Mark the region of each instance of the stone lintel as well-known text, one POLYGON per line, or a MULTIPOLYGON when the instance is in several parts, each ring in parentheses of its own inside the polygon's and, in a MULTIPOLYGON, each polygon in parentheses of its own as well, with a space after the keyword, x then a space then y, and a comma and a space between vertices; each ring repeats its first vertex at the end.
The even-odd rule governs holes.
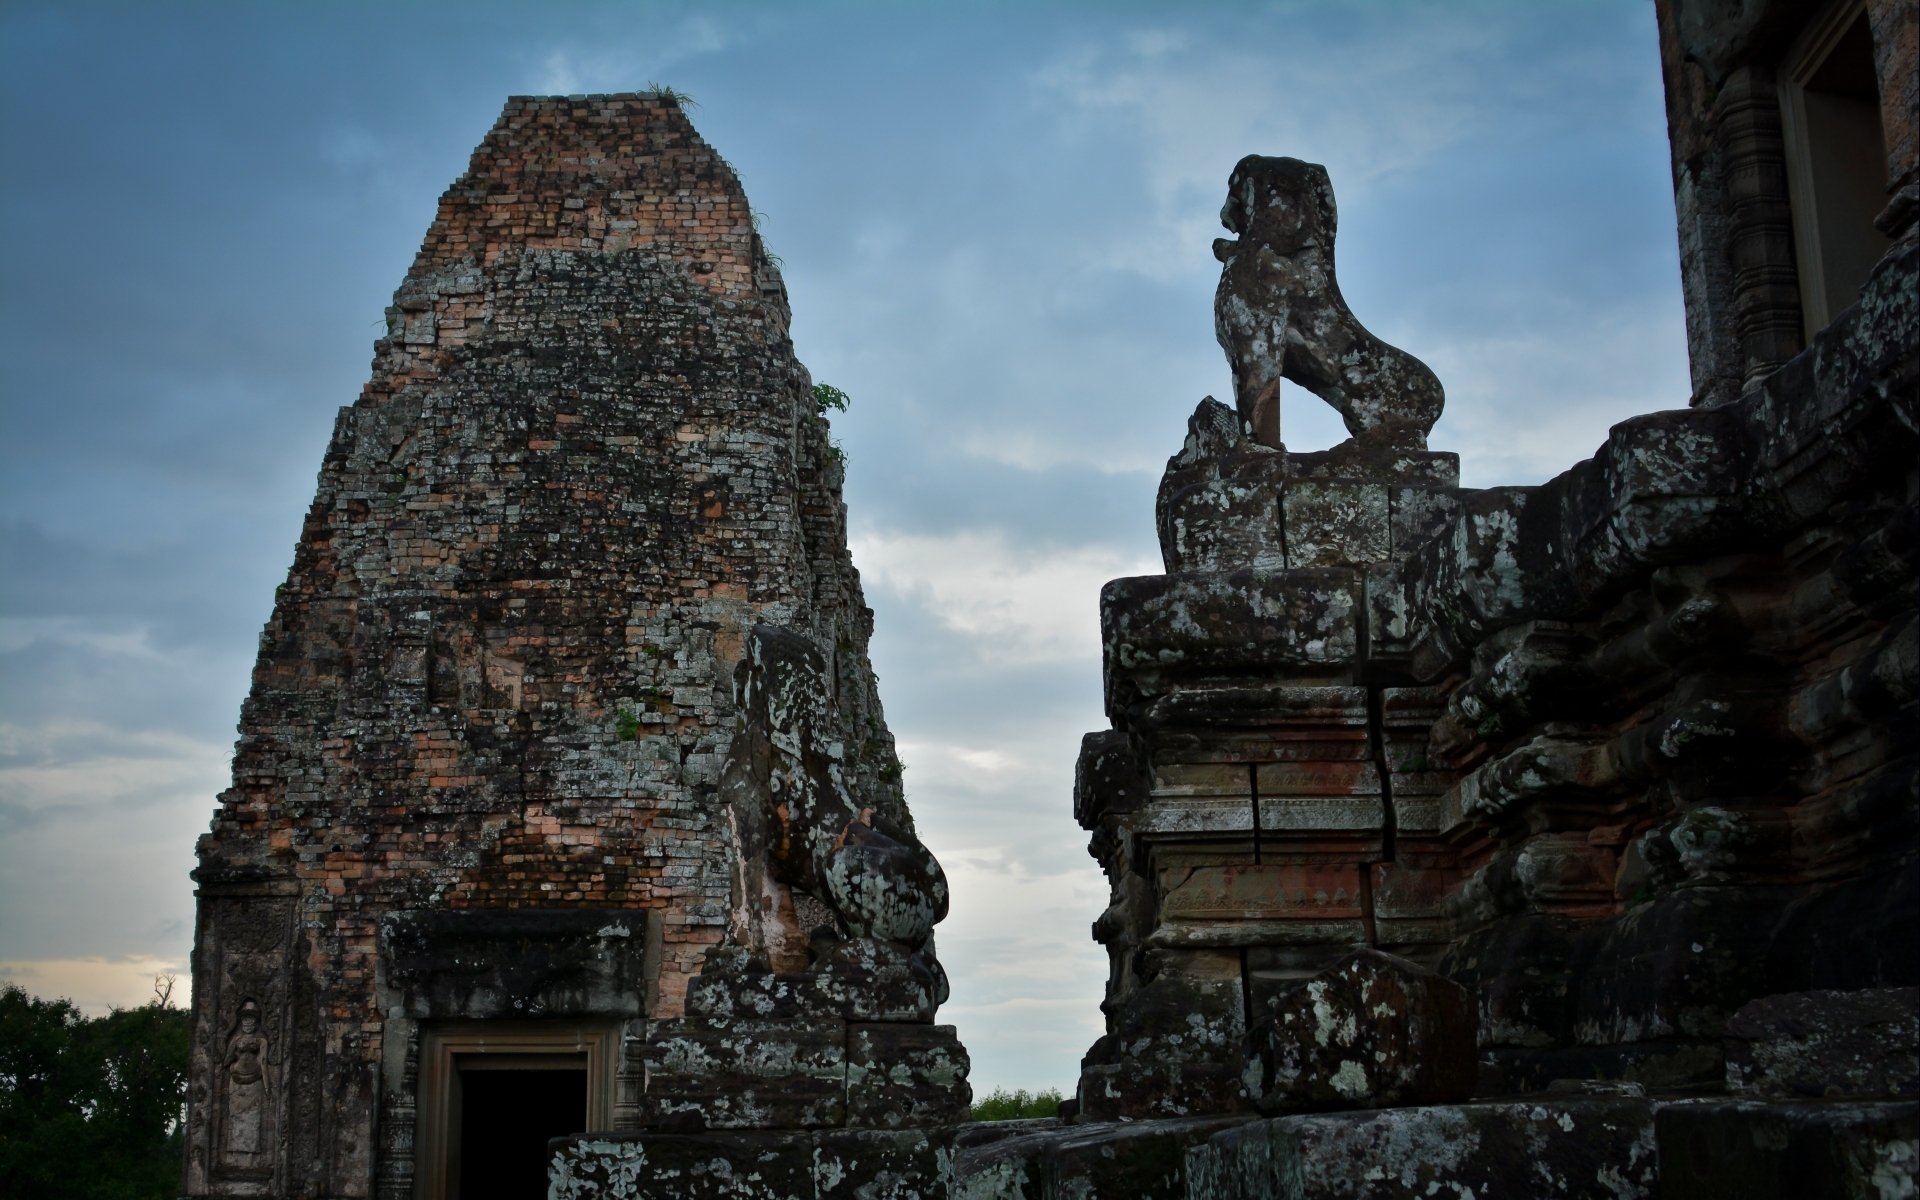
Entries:
POLYGON ((581 1016, 641 1017, 648 983, 649 926, 659 915, 645 910, 529 909, 399 910, 381 919, 379 933, 386 983, 397 992, 408 1016, 419 1019, 581 1016))
POLYGON ((1344 569, 1281 571, 1246 569, 1222 574, 1190 573, 1124 578, 1106 584, 1101 601, 1103 642, 1109 675, 1144 670, 1241 674, 1291 668, 1330 669, 1352 665, 1358 649, 1356 616, 1360 600, 1359 575, 1344 569))
POLYGON ((1367 713, 1367 689, 1355 686, 1310 686, 1282 683, 1262 682, 1238 685, 1176 683, 1169 691, 1154 698, 1135 721, 1137 728, 1154 734, 1156 745, 1168 745, 1168 738, 1187 727, 1196 727, 1207 741, 1219 741, 1224 730, 1257 729, 1263 742, 1299 726, 1339 725, 1364 725, 1367 713))
POLYGON ((1155 929, 1144 942, 1147 946, 1162 949, 1234 949, 1260 947, 1321 945, 1346 947, 1365 942, 1365 924, 1357 918, 1303 916, 1297 918, 1277 919, 1248 919, 1199 923, 1164 924, 1155 929))

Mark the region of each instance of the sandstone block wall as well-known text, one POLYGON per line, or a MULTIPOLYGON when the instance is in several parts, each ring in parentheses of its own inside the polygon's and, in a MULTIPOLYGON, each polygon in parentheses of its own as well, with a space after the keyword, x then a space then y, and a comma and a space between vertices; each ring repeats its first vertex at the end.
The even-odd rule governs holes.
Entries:
MULTIPOLYGON (((966 1129, 965 1053, 932 1016, 946 989, 929 940, 946 884, 913 835, 865 653, 869 617, 846 553, 836 471, 786 334, 785 296, 733 176, 663 96, 515 100, 448 197, 396 302, 365 395, 342 415, 294 566, 264 637, 230 790, 201 849, 188 1194, 409 1196, 430 1127, 417 1110, 431 1038, 461 1022, 533 1017, 575 1028, 615 1084, 609 1123, 629 1130, 562 1143, 551 1175, 561 1195, 1113 1195, 1428 1194, 1440 1187, 1689 1195, 1738 1165, 1743 1195, 1913 1182, 1910 1055, 1878 1070, 1864 1024, 1800 1027, 1826 994, 1915 984, 1920 921, 1920 299, 1912 5, 1865 3, 1891 199, 1875 223, 1892 248, 1823 330, 1805 328, 1775 76, 1807 29, 1804 5, 1660 3, 1695 406, 1621 423, 1596 455, 1539 487, 1460 489, 1454 457, 1425 449, 1440 384, 1336 302, 1331 191, 1309 163, 1246 159, 1234 178, 1315 199, 1311 254, 1286 239, 1284 206, 1231 199, 1221 333, 1242 395, 1196 410, 1157 503, 1165 574, 1110 583, 1101 599, 1109 728, 1084 742, 1073 803, 1113 888, 1093 935, 1109 949, 1108 1032, 1086 1055, 1073 1124, 966 1129), (1304 1081, 1284 1045, 1247 1070, 1262 1033, 1376 1019, 1407 1048, 1462 1036, 1468 1003, 1427 966, 1471 990, 1478 1078, 1449 1058, 1446 1087, 1373 1096, 1327 1054, 1304 1081), (1443 1013, 1332 1011, 1321 971, 1363 942, 1410 1008, 1432 993, 1460 999, 1443 1013), (1329 394, 1357 438, 1318 455, 1278 445, 1280 379, 1329 394), (1844 1080, 1811 1066, 1821 1045, 1848 1048, 1844 1080), (1404 1101, 1412 1107, 1288 1116, 1288 1109, 1404 1101), (1837 1097, 1786 1103, 1811 1078, 1837 1097), (1272 317, 1291 340, 1240 336, 1272 317)), ((1876 1013, 1911 991, 1849 1001, 1876 1013)))
MULTIPOLYGON (((1727 1021, 1747 1001, 1776 993, 1912 985, 1920 936, 1920 668, 1916 648, 1920 257, 1912 196, 1912 6, 1873 4, 1839 13, 1871 31, 1890 201, 1872 222, 1892 242, 1848 305, 1812 336, 1804 333, 1772 71, 1817 26, 1801 6, 1760 2, 1733 15, 1677 0, 1660 5, 1697 406, 1624 421, 1597 454, 1541 486, 1459 489, 1451 456, 1359 437, 1328 452, 1298 455, 1264 442, 1250 405, 1202 404, 1162 481, 1157 514, 1166 574, 1111 582, 1101 597, 1109 729, 1085 739, 1073 803, 1113 888, 1093 935, 1109 948, 1108 1029, 1084 1063, 1078 1102, 1086 1117, 1171 1119, 1248 1107, 1241 1047, 1290 990, 1357 942, 1394 951, 1471 986, 1477 995, 1483 1095, 1607 1077, 1666 1087, 1719 1083, 1727 1021)), ((1227 296, 1249 256, 1243 243, 1216 243, 1227 296)), ((1279 253, 1265 267, 1283 281, 1298 263, 1279 253)))
POLYGON ((1904 0, 1856 0, 1852 3, 1811 4, 1792 0, 1752 0, 1731 6, 1702 0, 1656 0, 1695 405, 1727 403, 1808 346, 1800 284, 1809 264, 1799 261, 1789 175, 1789 134, 1782 94, 1811 32, 1828 19, 1863 16, 1870 30, 1879 124, 1885 155, 1885 207, 1873 222, 1890 241, 1904 237, 1920 212, 1920 84, 1916 84, 1916 54, 1920 49, 1920 18, 1904 0))
POLYGON ((1217 329, 1234 367, 1235 405, 1202 402, 1163 477, 1156 513, 1165 573, 1110 582, 1100 598, 1108 728, 1084 739, 1072 802, 1112 888, 1092 935, 1108 948, 1107 1033, 1090 1049, 1065 1120, 931 1128, 900 1140, 871 1132, 573 1138, 556 1152, 556 1195, 635 1197, 714 1193, 823 1198, 850 1188, 953 1198, 1524 1195, 1911 1195, 1915 1176, 1912 1011, 1920 922, 1920 247, 1913 224, 1913 6, 1874 1, 1839 14, 1868 21, 1887 153, 1886 253, 1823 329, 1805 329, 1773 72, 1818 14, 1782 0, 1728 6, 1661 0, 1695 403, 1616 425, 1598 453, 1541 486, 1461 489, 1454 456, 1424 447, 1441 390, 1415 359, 1366 335, 1333 282, 1333 200, 1323 171, 1293 160, 1243 159, 1229 185, 1217 329), (1325 394, 1357 436, 1328 453, 1291 454, 1278 439, 1282 380, 1325 394))
POLYGON ((1109 583, 1102 604, 1111 731, 1086 738, 1074 803, 1114 891, 1093 932, 1110 950, 1109 1034, 1088 1053, 1079 1098, 1089 1116, 1169 1117, 1244 1107, 1238 1047, 1283 990, 1359 941, 1422 960, 1476 989, 1488 1087, 1528 1090, 1561 1078, 1621 1077, 1674 1085, 1718 1080, 1725 1020, 1745 1001, 1775 992, 1913 984, 1920 929, 1920 824, 1916 824, 1916 388, 1920 386, 1920 253, 1911 244, 1884 260, 1857 306, 1736 404, 1638 417, 1615 428, 1601 453, 1542 486, 1473 490, 1405 482, 1411 459, 1342 462, 1343 451, 1298 456, 1219 435, 1218 416, 1204 404, 1161 489, 1161 527, 1170 573, 1109 583), (1341 546, 1341 565, 1318 565, 1325 546, 1341 546))

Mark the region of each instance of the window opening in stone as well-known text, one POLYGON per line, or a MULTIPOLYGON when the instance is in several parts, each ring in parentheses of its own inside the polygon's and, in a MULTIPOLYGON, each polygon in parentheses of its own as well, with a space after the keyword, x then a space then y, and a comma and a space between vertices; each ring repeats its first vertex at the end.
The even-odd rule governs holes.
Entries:
POLYGON ((1891 244, 1872 224, 1886 203, 1886 155, 1870 27, 1862 3, 1844 4, 1808 31, 1790 61, 1782 82, 1782 111, 1796 255, 1807 339, 1855 301, 1871 269, 1891 244))
POLYGON ((551 1138, 584 1132, 588 1127, 588 1073, 585 1053, 572 1055, 472 1054, 456 1056, 451 1096, 448 1195, 454 1200, 512 1200, 545 1195, 547 1187, 547 1143, 551 1138))

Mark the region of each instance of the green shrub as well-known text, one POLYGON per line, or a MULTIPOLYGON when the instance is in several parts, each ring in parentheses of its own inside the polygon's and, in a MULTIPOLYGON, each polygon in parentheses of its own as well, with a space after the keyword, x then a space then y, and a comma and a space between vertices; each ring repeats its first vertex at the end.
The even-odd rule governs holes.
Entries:
POLYGON ((1056 1117, 1064 1096, 1059 1090, 1051 1088, 1035 1093, 1020 1089, 1010 1093, 1003 1089, 996 1089, 987 1096, 976 1101, 972 1107, 972 1118, 977 1121, 998 1121, 1056 1117))
POLYGON ((851 398, 842 390, 827 383, 817 383, 811 388, 817 414, 824 415, 830 410, 840 412, 848 411, 851 398))
POLYGON ((624 707, 619 710, 616 719, 616 729, 619 739, 623 741, 632 741, 636 740, 643 726, 639 715, 634 709, 624 707))

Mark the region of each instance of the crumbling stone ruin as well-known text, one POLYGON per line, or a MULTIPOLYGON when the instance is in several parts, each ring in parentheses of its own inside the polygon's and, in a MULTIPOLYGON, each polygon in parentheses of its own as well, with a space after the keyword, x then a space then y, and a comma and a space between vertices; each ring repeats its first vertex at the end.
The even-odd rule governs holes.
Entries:
POLYGON ((789 340, 785 290, 736 178, 666 95, 512 100, 450 191, 397 295, 363 396, 340 415, 302 538, 263 640, 228 793, 199 849, 194 1056, 185 1187, 188 1196, 455 1197, 480 1174, 509 1195, 542 1191, 547 1137, 589 1129, 910 1126, 967 1115, 966 1059, 950 1028, 930 1024, 946 988, 930 936, 947 903, 941 870, 916 839, 866 652, 871 620, 846 548, 839 465, 789 340))
POLYGON ((556 1198, 1724 1197, 1913 1196, 1920 1134, 1920 647, 1920 155, 1920 18, 1907 3, 1658 0, 1695 394, 1691 406, 1622 422, 1595 455, 1540 486, 1461 489, 1455 455, 1426 448, 1443 390, 1419 359, 1370 335, 1338 296, 1332 183, 1316 165, 1250 156, 1230 178, 1217 317, 1235 402, 1201 401, 1161 482, 1157 514, 1165 574, 1112 581, 1101 596, 1108 729, 1085 738, 1072 803, 1113 890, 1092 931, 1110 954, 1106 1023, 1062 1120, 968 1125, 963 1052, 932 1016, 945 991, 930 935, 947 902, 938 867, 914 838, 865 656, 867 618, 844 546, 835 472, 785 335, 785 300, 732 176, 665 97, 515 100, 452 192, 400 296, 366 396, 343 416, 295 567, 266 634, 231 791, 202 850, 189 1195, 458 1196, 472 1140, 528 1124, 524 1107, 477 1126, 498 1075, 571 1110, 540 1165, 556 1198), (1329 451, 1293 453, 1279 437, 1284 380, 1337 407, 1354 437, 1329 451))

